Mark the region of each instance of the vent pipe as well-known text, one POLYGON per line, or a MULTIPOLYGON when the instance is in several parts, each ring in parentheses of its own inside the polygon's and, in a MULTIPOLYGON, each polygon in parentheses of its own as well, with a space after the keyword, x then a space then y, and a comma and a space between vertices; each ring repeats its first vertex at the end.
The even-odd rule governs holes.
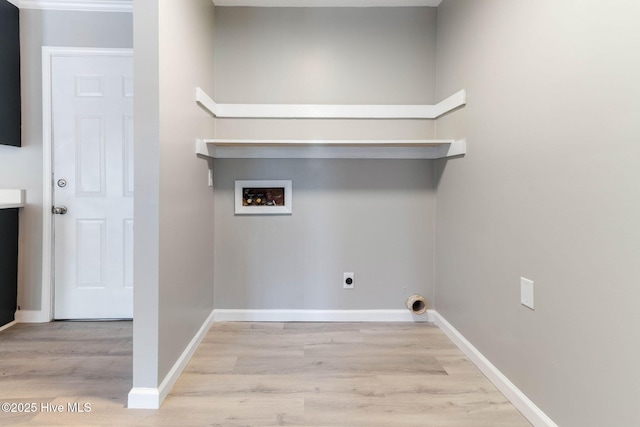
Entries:
POLYGON ((427 309, 427 305, 426 300, 423 296, 417 295, 413 295, 408 298, 406 304, 408 309, 415 315, 421 315, 425 313, 427 309))

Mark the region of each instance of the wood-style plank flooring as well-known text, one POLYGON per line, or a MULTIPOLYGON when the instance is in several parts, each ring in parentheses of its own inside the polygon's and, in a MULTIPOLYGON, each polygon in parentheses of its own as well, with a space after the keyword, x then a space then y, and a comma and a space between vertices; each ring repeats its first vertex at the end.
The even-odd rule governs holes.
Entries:
POLYGON ((275 426, 418 426, 467 427, 530 426, 524 418, 466 358, 436 326, 422 323, 215 323, 160 410, 126 410, 126 397, 132 386, 132 326, 130 322, 57 322, 48 324, 21 324, 0 332, 0 403, 21 404, 36 403, 37 413, 0 413, 0 425, 76 426, 275 426), (70 413, 67 406, 78 402, 78 408, 89 402, 91 411, 70 413), (52 412, 57 405, 63 405, 63 412, 52 412))

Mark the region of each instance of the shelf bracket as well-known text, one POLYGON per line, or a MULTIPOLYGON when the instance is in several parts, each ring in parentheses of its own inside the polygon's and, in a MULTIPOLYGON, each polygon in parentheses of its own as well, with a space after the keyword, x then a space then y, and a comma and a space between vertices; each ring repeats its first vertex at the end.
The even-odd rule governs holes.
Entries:
POLYGON ((209 144, 208 145, 207 140, 201 139, 196 139, 195 150, 196 155, 200 158, 215 158, 215 145, 209 144))
POLYGON ((216 147, 210 144, 206 144, 206 140, 201 139, 197 139, 195 146, 195 153, 197 157, 206 160, 208 164, 208 186, 213 187, 214 182, 213 178, 213 174, 215 153, 216 147))

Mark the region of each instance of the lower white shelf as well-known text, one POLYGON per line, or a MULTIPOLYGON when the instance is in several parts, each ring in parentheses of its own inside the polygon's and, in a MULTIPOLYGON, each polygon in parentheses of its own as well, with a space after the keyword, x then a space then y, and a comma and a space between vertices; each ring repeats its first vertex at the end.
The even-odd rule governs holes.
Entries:
POLYGON ((214 158, 350 158, 373 159, 435 159, 458 156, 466 154, 466 140, 263 140, 231 139, 196 140, 196 155, 214 158))

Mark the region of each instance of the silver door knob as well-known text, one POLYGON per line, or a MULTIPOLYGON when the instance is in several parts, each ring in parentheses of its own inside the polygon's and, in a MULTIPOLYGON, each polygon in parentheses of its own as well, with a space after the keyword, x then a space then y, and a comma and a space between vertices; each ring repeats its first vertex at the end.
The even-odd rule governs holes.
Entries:
POLYGON ((58 215, 62 215, 66 214, 68 210, 66 206, 54 206, 52 209, 52 213, 58 215))

